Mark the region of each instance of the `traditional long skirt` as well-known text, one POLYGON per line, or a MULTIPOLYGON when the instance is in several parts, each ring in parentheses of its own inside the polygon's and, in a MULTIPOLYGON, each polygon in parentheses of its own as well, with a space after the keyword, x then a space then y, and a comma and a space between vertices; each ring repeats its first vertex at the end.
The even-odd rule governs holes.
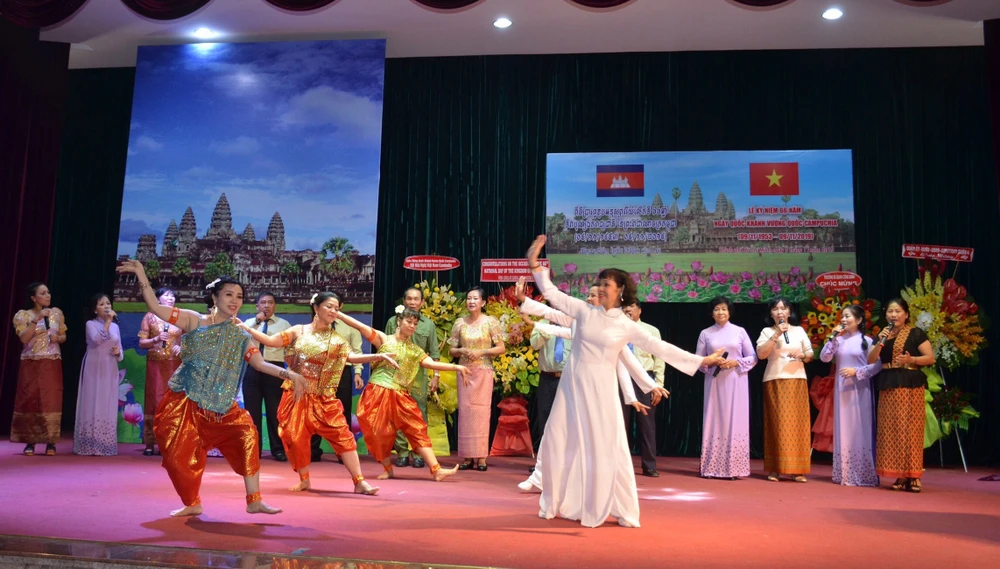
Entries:
POLYGON ((412 449, 431 448, 431 442, 427 433, 427 426, 415 399, 408 393, 369 383, 365 388, 359 400, 356 414, 368 449, 377 461, 381 462, 391 454, 396 438, 397 430, 404 434, 412 449))
POLYGON ((877 420, 876 471, 879 476, 899 478, 921 478, 923 473, 923 441, 926 416, 925 412, 924 387, 914 388, 895 388, 882 391, 879 398, 877 420))
POLYGON ((279 433, 291 465, 296 472, 310 465, 311 459, 311 437, 316 433, 328 441, 337 455, 357 450, 357 443, 346 420, 342 403, 334 395, 326 396, 306 393, 297 403, 291 390, 285 390, 278 408, 279 433))
POLYGON ((738 368, 732 370, 725 370, 717 377, 706 374, 704 389, 702 450, 700 472, 703 477, 718 478, 745 477, 750 475, 749 419, 749 393, 747 374, 738 374, 738 368))
POLYGON ((871 380, 860 380, 856 377, 847 378, 837 377, 834 396, 833 413, 834 417, 832 482, 848 486, 861 486, 878 487, 879 479, 876 473, 873 446, 873 407, 871 380))
POLYGON ((49 358, 31 359, 20 360, 18 379, 10 437, 11 442, 18 442, 28 444, 53 444, 59 441, 60 434, 63 388, 62 360, 49 358))
POLYGON ((155 444, 154 422, 156 409, 168 390, 167 383, 181 363, 180 358, 165 360, 147 360, 146 369, 144 404, 143 444, 150 445, 155 444))
POLYGON ((492 368, 470 368, 470 372, 466 376, 471 385, 465 386, 461 377, 458 381, 458 456, 465 458, 486 458, 489 454, 489 431, 495 373, 492 368))
POLYGON ((795 475, 810 473, 811 428, 808 385, 806 379, 794 378, 781 378, 764 382, 764 468, 765 472, 795 475))
POLYGON ((203 410, 183 393, 168 390, 155 413, 154 431, 162 456, 162 466, 166 469, 175 489, 185 506, 194 506, 200 504, 199 492, 208 450, 214 447, 220 451, 235 472, 243 477, 256 475, 260 468, 258 435, 249 413, 234 402, 233 406, 222 416, 203 410))

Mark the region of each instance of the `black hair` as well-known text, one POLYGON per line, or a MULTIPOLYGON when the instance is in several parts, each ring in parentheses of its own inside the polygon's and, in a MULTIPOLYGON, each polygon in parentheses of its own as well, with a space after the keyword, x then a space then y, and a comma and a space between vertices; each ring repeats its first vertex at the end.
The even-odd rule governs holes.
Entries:
POLYGON ((340 295, 331 291, 324 291, 319 293, 315 294, 310 304, 312 309, 313 316, 316 316, 316 307, 321 305, 331 299, 336 299, 339 305, 343 306, 343 301, 340 295))
POLYGON ((211 309, 215 307, 215 303, 214 296, 218 295, 223 289, 225 285, 232 284, 240 287, 240 291, 243 292, 243 285, 235 279, 227 275, 223 275, 216 279, 211 285, 206 287, 206 297, 205 301, 208 308, 211 309))
POLYGON ((767 326, 773 326, 776 324, 770 314, 773 309, 781 302, 789 311, 789 316, 787 322, 790 325, 799 325, 799 320, 793 304, 786 298, 781 296, 776 296, 771 299, 768 304, 768 313, 764 320, 767 326))
POLYGON ((487 301, 487 293, 482 287, 478 286, 474 286, 466 291, 466 297, 473 292, 479 292, 480 297, 484 304, 484 308, 487 301))
POLYGON ((909 322, 910 308, 908 302, 902 298, 898 297, 894 297, 885 302, 883 306, 883 313, 887 312, 889 305, 894 303, 901 307, 905 311, 907 315, 907 319, 905 323, 909 322))
POLYGON ((412 290, 418 292, 418 293, 423 301, 424 297, 423 292, 420 288, 413 286, 411 286, 405 290, 403 295, 404 299, 407 293, 412 290))
POLYGON ((95 318, 98 318, 97 312, 97 306, 102 298, 108 298, 109 302, 112 300, 110 296, 102 292, 100 292, 91 297, 88 303, 88 307, 86 313, 87 320, 95 318))
POLYGON ((733 312, 733 305, 732 301, 728 298, 720 295, 715 297, 709 301, 710 308, 713 312, 716 307, 721 304, 725 304, 731 316, 733 312))
POLYGON ((277 297, 273 292, 269 290, 263 290, 257 294, 255 299, 255 303, 259 303, 264 296, 270 296, 276 303, 277 297))
POLYGON ((863 351, 867 351, 868 347, 867 337, 864 335, 865 325, 865 311, 861 306, 852 304, 845 307, 844 310, 850 312, 858 321, 858 328, 862 335, 862 347, 863 351))
POLYGON ((166 287, 162 287, 157 289, 155 293, 155 297, 159 300, 162 296, 169 292, 176 297, 176 292, 172 289, 166 287))
POLYGON ((403 311, 396 315, 397 323, 398 323, 405 319, 414 318, 419 322, 421 314, 417 311, 404 307, 403 311))
POLYGON ((620 269, 614 268, 604 269, 598 274, 598 281, 609 279, 615 282, 622 289, 621 296, 621 306, 629 306, 637 303, 637 288, 635 283, 629 274, 620 269))
POLYGON ((42 282, 36 281, 30 283, 27 287, 28 298, 27 305, 27 309, 33 309, 35 304, 31 299, 31 297, 35 296, 38 288, 46 284, 42 282))

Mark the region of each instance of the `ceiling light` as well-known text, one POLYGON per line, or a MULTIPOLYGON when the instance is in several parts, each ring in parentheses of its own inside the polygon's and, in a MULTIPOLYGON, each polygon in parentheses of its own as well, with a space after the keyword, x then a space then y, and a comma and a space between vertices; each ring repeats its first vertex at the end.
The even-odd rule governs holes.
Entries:
POLYGON ((829 20, 835 20, 840 18, 843 16, 843 12, 838 8, 834 7, 826 10, 822 15, 823 18, 829 20))
POLYGON ((503 29, 510 27, 512 25, 512 21, 505 17, 501 17, 494 21, 493 25, 498 28, 503 29))
POLYGON ((196 29, 193 33, 193 37, 200 39, 211 39, 217 37, 217 33, 208 28, 203 27, 196 29))

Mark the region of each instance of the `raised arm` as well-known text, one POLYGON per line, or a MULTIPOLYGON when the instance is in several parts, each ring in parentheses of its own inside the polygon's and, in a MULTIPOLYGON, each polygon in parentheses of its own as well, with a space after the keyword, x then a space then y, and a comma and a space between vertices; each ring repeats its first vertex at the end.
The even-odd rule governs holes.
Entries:
POLYGON ((552 307, 529 298, 525 298, 520 308, 520 313, 540 317, 547 320, 552 323, 561 326, 568 327, 572 325, 574 318, 552 307))
POLYGON ((825 363, 828 363, 832 361, 836 353, 839 340, 839 336, 834 335, 831 339, 826 342, 821 351, 820 356, 820 360, 825 363))
POLYGON ((163 320, 188 332, 198 328, 201 318, 199 313, 189 310, 182 310, 175 307, 163 306, 159 304, 154 292, 150 285, 142 264, 136 260, 127 260, 115 270, 120 273, 134 273, 139 284, 140 294, 147 306, 148 310, 163 320))
MULTIPOLYGON (((377 350, 382 344, 386 342, 387 338, 386 334, 375 329, 342 312, 338 311, 336 317, 349 326, 355 329, 370 342, 372 348, 377 350)), ((360 347, 351 346, 357 352, 361 351, 360 347)))
POLYGON ((238 326, 249 333, 255 342, 262 344, 266 347, 277 348, 286 347, 295 341, 301 334, 303 330, 303 325, 297 325, 272 335, 267 335, 260 331, 253 328, 248 323, 240 322, 238 326))
POLYGON ((774 349, 778 347, 781 335, 777 333, 774 327, 769 327, 762 330, 756 342, 756 353, 760 360, 766 360, 774 349))
POLYGON ((104 323, 94 319, 86 321, 86 341, 89 346, 99 346, 105 343, 113 341, 112 335, 110 332, 110 321, 108 321, 106 327, 104 323))
POLYGON ((559 290, 551 281, 549 277, 549 270, 538 263, 538 257, 546 241, 546 235, 538 235, 526 253, 528 264, 534 276, 534 280, 540 291, 553 307, 574 318, 581 314, 586 310, 593 309, 587 303, 580 299, 573 298, 559 290))

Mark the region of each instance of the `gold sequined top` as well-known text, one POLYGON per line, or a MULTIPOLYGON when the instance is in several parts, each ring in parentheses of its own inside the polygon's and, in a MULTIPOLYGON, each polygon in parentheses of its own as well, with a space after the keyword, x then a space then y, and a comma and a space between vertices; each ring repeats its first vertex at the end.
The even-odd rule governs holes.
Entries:
POLYGON ((390 335, 376 352, 395 354, 394 359, 399 365, 399 369, 394 368, 391 364, 382 360, 375 361, 371 365, 371 376, 368 382, 382 387, 399 391, 408 391, 413 384, 421 367, 420 364, 428 355, 409 338, 405 342, 398 341, 394 335, 390 335))
POLYGON ((145 330, 141 328, 137 335, 140 339, 156 338, 164 331, 170 332, 170 338, 165 342, 157 341, 152 348, 147 349, 147 359, 156 361, 175 360, 181 359, 177 356, 173 356, 173 346, 180 345, 181 341, 182 329, 176 326, 170 324, 162 320, 152 313, 148 313, 143 317, 142 326, 145 330))
MULTIPOLYGON (((28 343, 23 345, 20 359, 61 359, 60 344, 53 342, 50 333, 34 335, 28 343)), ((16 332, 19 336, 30 328, 45 330, 45 323, 33 310, 20 310, 15 314, 13 322, 16 332)), ((67 330, 64 316, 61 310, 50 306, 49 329, 56 329, 59 334, 65 334, 67 330)))
MULTIPOLYGON (((503 341, 504 337, 499 321, 491 316, 485 316, 473 325, 467 324, 464 318, 457 321, 454 325, 448 342, 452 347, 479 350, 492 348, 495 343, 503 341)), ((492 369, 492 357, 471 357, 463 354, 460 359, 459 363, 470 368, 483 368, 492 369)))
MULTIPOLYGON (((292 370, 302 375, 308 382, 307 394, 335 397, 348 357, 352 352, 349 342, 331 328, 317 332, 304 332, 286 349, 286 359, 292 370)), ((286 379, 281 386, 284 390, 294 389, 294 382, 286 379)))

